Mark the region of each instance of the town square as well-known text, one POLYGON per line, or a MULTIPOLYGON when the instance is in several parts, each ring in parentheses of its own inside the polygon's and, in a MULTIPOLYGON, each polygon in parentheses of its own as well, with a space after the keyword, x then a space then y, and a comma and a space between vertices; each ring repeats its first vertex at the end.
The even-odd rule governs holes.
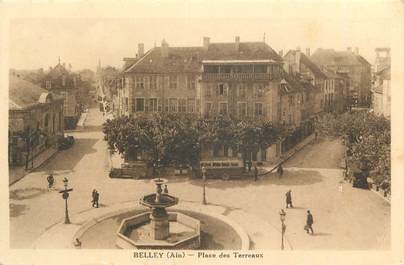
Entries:
MULTIPOLYGON (((387 251, 392 249, 392 205, 393 197, 391 155, 392 116, 391 73, 392 51, 388 41, 373 33, 383 29, 376 23, 374 29, 357 24, 350 30, 351 36, 337 41, 327 41, 328 32, 308 42, 295 31, 300 22, 292 20, 285 28, 291 39, 275 28, 261 30, 259 21, 251 20, 251 26, 234 29, 231 21, 222 23, 220 32, 212 21, 158 20, 52 18, 17 20, 10 24, 11 60, 8 76, 8 145, 9 249, 115 250, 119 249, 134 250, 135 256, 149 250, 195 250, 196 256, 208 259, 221 253, 212 251, 236 251, 233 258, 244 258, 246 253, 263 256, 260 251, 308 251, 327 250, 350 251, 387 251), (49 44, 49 52, 38 49, 44 43, 49 44), (361 36, 359 31, 369 30, 361 36)), ((328 21, 323 27, 343 32, 328 21)))

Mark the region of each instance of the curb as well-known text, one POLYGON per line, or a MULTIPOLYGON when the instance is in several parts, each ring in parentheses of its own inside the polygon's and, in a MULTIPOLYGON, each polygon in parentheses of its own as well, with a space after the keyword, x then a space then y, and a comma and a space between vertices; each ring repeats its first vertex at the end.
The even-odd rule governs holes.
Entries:
MULTIPOLYGON (((55 156, 59 153, 59 150, 57 148, 56 151, 53 153, 46 159, 41 163, 34 168, 33 168, 26 170, 24 168, 24 173, 22 177, 9 183, 9 187, 13 185, 24 178, 26 176, 31 173, 35 170, 37 169, 48 162, 55 156)), ((11 172, 8 172, 8 176, 10 173, 11 172)))
MULTIPOLYGON (((294 148, 290 155, 289 155, 285 158, 284 159, 280 159, 280 161, 276 162, 272 169, 266 172, 258 175, 263 176, 264 176, 271 173, 281 164, 287 161, 292 158, 295 154, 302 150, 303 148, 312 143, 315 139, 314 138, 310 140, 309 140, 301 146, 294 148)), ((313 134, 309 136, 308 136, 305 140, 312 136, 313 136, 313 134)))
MULTIPOLYGON (((174 209, 168 212, 183 211, 189 211, 198 213, 216 218, 230 226, 236 233, 240 238, 241 242, 241 246, 240 250, 250 250, 250 239, 248 235, 245 231, 239 224, 227 217, 220 214, 214 212, 204 207, 200 208, 200 207, 195 208, 183 205, 172 208, 174 209), (206 211, 201 211, 204 209, 206 211)), ((73 249, 76 248, 74 245, 76 238, 80 238, 88 229, 100 222, 107 219, 126 212, 142 208, 134 206, 129 206, 125 205, 124 207, 119 209, 115 209, 110 212, 101 214, 90 218, 83 224, 73 229, 74 231, 68 233, 73 237, 69 239, 69 247, 73 249)), ((42 249, 39 244, 41 241, 41 237, 44 237, 47 232, 45 231, 41 236, 36 239, 32 245, 33 249, 42 249)), ((51 226, 54 228, 58 226, 63 225, 62 221, 51 226)), ((72 220, 74 220, 74 216, 72 216, 72 220)), ((148 209, 143 209, 146 211, 148 209)))
POLYGON ((371 190, 370 188, 371 191, 375 193, 381 198, 389 204, 391 205, 391 200, 388 199, 381 194, 379 194, 381 193, 372 188, 371 190))

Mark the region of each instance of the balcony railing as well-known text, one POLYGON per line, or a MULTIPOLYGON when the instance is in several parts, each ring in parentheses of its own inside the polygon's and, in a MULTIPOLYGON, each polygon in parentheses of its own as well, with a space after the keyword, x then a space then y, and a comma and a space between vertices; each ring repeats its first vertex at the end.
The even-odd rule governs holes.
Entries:
POLYGON ((205 81, 219 81, 238 80, 270 80, 272 79, 272 75, 268 73, 203 73, 202 76, 202 80, 205 81))

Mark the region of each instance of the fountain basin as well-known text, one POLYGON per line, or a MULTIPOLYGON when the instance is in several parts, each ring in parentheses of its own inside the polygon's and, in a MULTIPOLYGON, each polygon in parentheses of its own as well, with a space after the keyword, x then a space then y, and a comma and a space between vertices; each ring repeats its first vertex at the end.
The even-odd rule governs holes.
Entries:
POLYGON ((157 194, 153 193, 148 195, 143 196, 140 200, 140 204, 150 208, 166 208, 178 204, 178 198, 175 197, 168 194, 161 194, 158 202, 157 200, 156 202, 157 194))
POLYGON ((163 240, 153 239, 155 238, 153 234, 155 230, 152 220, 153 217, 150 212, 145 212, 122 220, 117 232, 116 247, 123 249, 134 249, 132 248, 141 249, 196 249, 200 247, 200 221, 184 214, 177 212, 168 212, 168 222, 170 223, 168 236, 163 240))

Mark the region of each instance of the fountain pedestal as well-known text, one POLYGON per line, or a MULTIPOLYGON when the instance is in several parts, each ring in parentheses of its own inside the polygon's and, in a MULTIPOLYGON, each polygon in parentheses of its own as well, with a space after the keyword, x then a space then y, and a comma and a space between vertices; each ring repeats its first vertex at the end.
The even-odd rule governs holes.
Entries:
POLYGON ((151 237, 155 240, 163 240, 168 238, 169 236, 169 220, 168 215, 165 209, 163 208, 155 208, 150 215, 151 225, 151 237))
POLYGON ((119 248, 155 249, 195 249, 200 247, 200 221, 184 214, 173 212, 167 213, 166 208, 178 204, 178 198, 162 192, 161 185, 167 182, 167 180, 159 178, 153 180, 156 186, 156 193, 143 196, 140 200, 140 204, 149 207, 152 213, 143 213, 123 220, 117 233, 118 237, 116 243, 119 248), (172 230, 170 234, 170 221, 172 226, 172 230))

